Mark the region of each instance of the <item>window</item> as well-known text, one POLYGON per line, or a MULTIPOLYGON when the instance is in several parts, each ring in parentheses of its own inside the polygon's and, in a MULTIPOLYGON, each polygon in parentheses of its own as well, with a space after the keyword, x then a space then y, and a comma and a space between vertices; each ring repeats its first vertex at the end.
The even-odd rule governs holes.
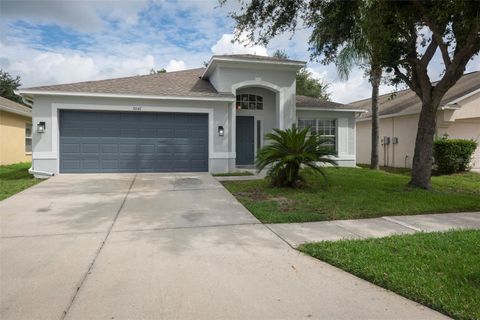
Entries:
POLYGON ((25 152, 27 153, 31 153, 32 151, 32 124, 30 123, 26 123, 25 126, 25 152))
POLYGON ((334 152, 336 151, 336 132, 337 132, 336 128, 337 124, 336 125, 336 120, 332 119, 298 119, 298 125, 299 129, 303 129, 309 126, 312 133, 317 133, 322 139, 321 145, 327 149, 334 152))
POLYGON ((243 109, 256 110, 263 110, 263 98, 264 97, 255 95, 247 94, 241 94, 236 96, 236 102, 237 110, 243 109))

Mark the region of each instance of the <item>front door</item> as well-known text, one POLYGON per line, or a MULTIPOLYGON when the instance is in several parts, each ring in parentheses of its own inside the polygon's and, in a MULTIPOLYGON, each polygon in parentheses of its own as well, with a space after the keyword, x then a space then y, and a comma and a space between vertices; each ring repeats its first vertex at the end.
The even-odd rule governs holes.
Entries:
POLYGON ((236 165, 250 165, 254 164, 254 116, 236 116, 236 165))

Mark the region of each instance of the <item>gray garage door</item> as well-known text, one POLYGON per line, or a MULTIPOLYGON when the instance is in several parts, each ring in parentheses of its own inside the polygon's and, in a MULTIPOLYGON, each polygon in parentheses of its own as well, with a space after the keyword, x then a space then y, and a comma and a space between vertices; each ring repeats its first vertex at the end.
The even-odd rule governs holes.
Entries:
POLYGON ((60 172, 67 173, 124 172, 197 172, 208 171, 208 114, 111 112, 60 111, 60 172))

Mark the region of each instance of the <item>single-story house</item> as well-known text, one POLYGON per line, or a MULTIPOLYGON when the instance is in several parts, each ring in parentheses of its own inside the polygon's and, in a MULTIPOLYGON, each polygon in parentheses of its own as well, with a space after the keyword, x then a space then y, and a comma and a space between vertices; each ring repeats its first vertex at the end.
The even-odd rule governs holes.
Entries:
POLYGON ((0 165, 5 165, 23 162, 27 162, 31 161, 32 147, 32 112, 31 108, 25 106, 0 96, 0 165))
MULTIPOLYGON (((421 106, 421 101, 412 90, 404 90, 395 93, 394 95, 386 94, 379 97, 380 136, 381 140, 380 153, 380 165, 386 166, 411 168, 413 159, 415 142, 421 106)), ((473 139, 480 143, 480 71, 466 74, 448 91, 442 100, 437 115, 437 123, 436 134, 438 138, 447 135, 451 138, 473 139)), ((351 103, 354 107, 370 110, 362 114, 357 120, 356 128, 357 142, 357 164, 370 164, 371 140, 371 98, 351 103)), ((480 145, 474 153, 471 165, 475 169, 480 168, 480 145)))
POLYGON ((355 118, 363 109, 330 102, 322 102, 312 98, 296 96, 296 73, 306 62, 251 55, 219 55, 212 57, 205 68, 105 80, 37 87, 19 90, 20 94, 33 105, 33 162, 31 172, 38 176, 62 173, 131 172, 206 172, 219 173, 235 171, 238 167, 253 166, 256 153, 265 143, 264 135, 274 128, 287 128, 298 122, 300 126, 309 125, 329 139, 339 164, 343 166, 355 166, 355 118))

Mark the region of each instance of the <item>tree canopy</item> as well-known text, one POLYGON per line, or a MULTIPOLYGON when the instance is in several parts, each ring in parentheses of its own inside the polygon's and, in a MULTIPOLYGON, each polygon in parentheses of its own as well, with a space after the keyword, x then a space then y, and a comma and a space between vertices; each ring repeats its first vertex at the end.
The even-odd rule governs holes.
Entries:
MULTIPOLYGON (((316 98, 324 100, 330 100, 330 93, 328 92, 329 84, 313 77, 312 73, 306 68, 303 68, 297 72, 296 77, 296 92, 298 95, 302 95, 316 98)), ((290 59, 284 50, 276 50, 272 56, 282 59, 290 59)))
POLYGON ((167 72, 165 68, 160 69, 156 70, 153 67, 150 71, 150 75, 151 74, 166 73, 167 72))
POLYGON ((21 97, 15 94, 14 91, 20 87, 21 86, 20 77, 21 76, 18 76, 14 77, 7 72, 3 70, 0 70, 0 96, 16 102, 19 103, 24 104, 24 103, 21 97))

